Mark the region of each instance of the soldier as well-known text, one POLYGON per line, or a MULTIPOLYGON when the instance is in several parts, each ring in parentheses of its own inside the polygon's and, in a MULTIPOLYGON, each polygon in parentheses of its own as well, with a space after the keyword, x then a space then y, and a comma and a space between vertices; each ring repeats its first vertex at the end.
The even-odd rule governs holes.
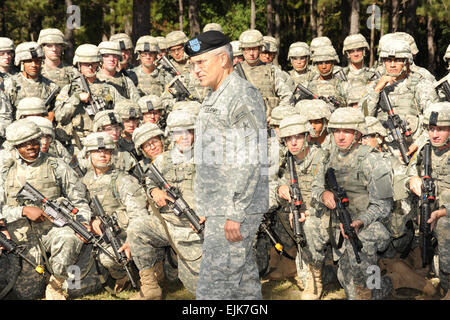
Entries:
POLYGON ((320 145, 322 149, 330 151, 332 145, 332 141, 331 137, 328 133, 327 127, 329 119, 331 115, 330 108, 327 103, 320 99, 315 99, 313 100, 302 100, 297 103, 295 107, 296 111, 300 114, 304 115, 309 122, 311 131, 310 129, 309 135, 311 142, 320 145))
POLYGON ((316 95, 325 97, 329 99, 333 99, 334 103, 330 105, 330 111, 333 112, 336 108, 341 107, 346 105, 346 87, 348 84, 344 81, 340 80, 334 73, 334 66, 339 62, 339 58, 333 46, 321 46, 316 48, 312 55, 312 62, 316 69, 319 76, 312 79, 308 84, 307 88, 316 95))
POLYGON ((98 47, 91 44, 83 44, 76 49, 73 64, 79 70, 80 74, 68 85, 62 88, 56 100, 55 107, 55 115, 56 119, 59 123, 59 128, 65 131, 57 136, 62 142, 70 145, 73 153, 77 153, 82 147, 81 139, 89 134, 93 129, 93 120, 95 113, 103 109, 112 109, 115 103, 123 99, 119 92, 112 86, 99 80, 96 76, 101 59, 98 47), (81 77, 84 77, 89 88, 84 88, 81 77), (100 109, 95 111, 94 106, 100 109), (90 89, 90 94, 86 91, 90 89))
POLYGON ((203 102, 196 124, 195 150, 196 164, 196 176, 194 183, 196 209, 199 216, 206 216, 205 239, 203 246, 203 253, 196 293, 196 299, 262 299, 261 288, 256 264, 253 258, 253 242, 263 214, 268 211, 268 184, 266 166, 267 138, 259 135, 267 130, 265 105, 261 95, 256 88, 233 72, 232 57, 232 48, 227 37, 218 31, 207 31, 186 43, 185 48, 189 55, 194 75, 200 79, 201 85, 210 87, 213 91, 203 102), (241 150, 244 145, 249 149, 241 150), (226 153, 223 148, 226 144, 226 153))
POLYGON ((72 159, 72 155, 68 151, 62 144, 62 143, 55 139, 55 134, 53 126, 50 120, 40 116, 27 116, 26 118, 31 121, 35 123, 42 131, 41 140, 41 147, 40 151, 47 153, 52 156, 62 159, 65 163, 69 163, 72 159))
MULTIPOLYGON (((297 273, 302 281, 304 288, 301 298, 303 300, 314 300, 319 299, 322 293, 322 269, 325 258, 325 249, 328 238, 325 230, 321 229, 322 224, 321 217, 325 220, 325 217, 314 209, 311 205, 311 184, 319 165, 324 159, 324 151, 317 145, 308 143, 308 135, 310 130, 308 120, 303 116, 296 114, 283 119, 280 124, 280 137, 286 144, 290 154, 294 157, 294 163, 298 178, 298 183, 303 200, 299 220, 303 225, 306 242, 306 246, 301 248, 294 248, 291 252, 295 257, 296 250, 300 250, 301 254, 296 254, 296 259, 297 273)), ((291 179, 288 168, 284 167, 281 171, 279 179, 276 188, 277 199, 284 210, 284 213, 289 212, 289 205, 292 201, 290 189, 290 185, 291 179)), ((292 222, 293 216, 291 211, 288 216, 292 226, 292 222)))
POLYGON ((132 140, 132 136, 134 131, 139 125, 142 118, 142 115, 139 104, 129 100, 123 100, 116 104, 114 111, 119 115, 122 120, 123 125, 123 129, 121 134, 121 138, 118 142, 119 148, 127 151, 132 152, 135 148, 132 140))
MULTIPOLYGON (((93 121, 93 132, 105 132, 111 136, 115 145, 114 149, 112 151, 112 161, 115 168, 127 172, 133 168, 137 164, 137 159, 131 154, 129 149, 125 149, 126 142, 122 142, 123 139, 121 135, 124 127, 122 119, 118 112, 111 110, 103 110, 96 114, 93 121)), ((83 153, 80 153, 78 158, 81 168, 86 169, 90 166, 86 161, 86 150, 84 147, 83 153)))
MULTIPOLYGON (((342 229, 335 213, 330 213, 330 240, 333 247, 333 260, 338 262, 338 279, 346 294, 348 299, 369 299, 376 296, 367 285, 367 268, 372 265, 377 265, 380 253, 387 249, 390 239, 390 234, 384 225, 392 209, 392 184, 391 171, 389 162, 373 149, 358 142, 365 129, 364 117, 359 110, 347 107, 338 109, 331 114, 328 127, 332 134, 337 148, 330 153, 329 158, 320 164, 316 175, 312 183, 312 199, 314 207, 318 210, 324 206, 331 210, 336 209, 336 197, 326 185, 325 174, 328 168, 334 169, 338 185, 346 191, 349 202, 348 209, 351 216, 351 226, 360 240, 363 248, 359 250, 360 264, 356 259, 355 253, 348 239, 348 235, 341 234, 342 229), (339 234, 348 240, 339 241, 340 245, 336 245, 335 239, 339 234)), ((381 282, 381 288, 385 289, 388 284, 382 277, 381 282)))
POLYGON ((0 88, 0 149, 2 144, 5 139, 5 130, 8 125, 13 121, 13 112, 12 107, 8 99, 4 93, 0 88))
MULTIPOLYGON (((395 113, 405 122, 410 130, 413 141, 409 147, 408 156, 417 150, 417 146, 421 144, 419 137, 422 133, 422 127, 420 121, 421 116, 431 103, 436 102, 438 98, 436 93, 432 86, 432 83, 416 73, 410 72, 409 68, 412 58, 410 47, 407 42, 400 40, 396 40, 385 44, 383 46, 380 56, 381 67, 385 70, 383 76, 369 84, 367 88, 367 92, 360 102, 359 105, 360 110, 368 110, 368 115, 377 117, 383 123, 387 120, 388 116, 387 112, 381 110, 381 104, 379 103, 381 90, 385 90, 395 113)), ((396 142, 391 138, 387 140, 389 148, 400 158, 400 153, 396 142)))
POLYGON ((209 23, 205 25, 203 29, 203 32, 214 30, 219 31, 223 33, 223 30, 220 24, 216 23, 209 23))
POLYGON ((164 146, 164 134, 162 130, 155 124, 146 122, 142 125, 136 129, 133 133, 133 140, 137 154, 141 155, 143 152, 145 156, 139 162, 139 163, 145 172, 148 168, 148 162, 157 159, 155 158, 165 151, 164 146))
MULTIPOLYGON (((431 145, 431 178, 434 182, 435 194, 435 200, 431 204, 431 213, 426 223, 437 240, 437 247, 439 260, 438 271, 440 282, 439 286, 444 290, 444 295, 443 300, 450 300, 449 281, 450 281, 449 238, 450 187, 449 183, 450 179, 449 165, 450 135, 450 102, 440 102, 432 104, 425 112, 424 117, 424 122, 427 128, 429 141, 431 145)), ((422 178, 429 178, 424 176, 424 153, 420 151, 412 162, 407 173, 408 178, 407 183, 403 185, 410 188, 409 190, 420 198, 425 200, 425 194, 426 190, 422 178)))
MULTIPOLYGON (((13 109, 13 119, 15 119, 15 111, 20 100, 25 97, 38 97, 44 100, 53 92, 60 89, 54 82, 48 79, 41 74, 42 61, 44 57, 44 53, 41 46, 35 42, 25 42, 18 45, 15 52, 15 65, 20 67, 20 73, 10 77, 4 81, 4 86, 5 94, 9 100, 13 109)), ((54 114, 53 109, 54 105, 52 103, 46 106, 49 113, 49 117, 53 122, 54 114)))
MULTIPOLYGON (((316 37, 312 39, 310 44, 310 48, 311 56, 318 48, 330 46, 334 47, 329 37, 323 36, 319 36, 321 37, 316 37)), ((319 78, 320 74, 316 68, 312 68, 312 79, 319 78)), ((338 65, 336 63, 333 67, 333 73, 337 73, 342 68, 338 65)), ((339 59, 337 56, 337 61, 339 64, 339 59)))
MULTIPOLYGON (((343 75, 345 76, 340 79, 348 81, 348 88, 347 96, 350 96, 352 92, 355 97, 356 103, 358 103, 360 98, 366 93, 365 88, 375 74, 375 72, 364 65, 364 58, 368 53, 370 49, 369 45, 363 35, 358 33, 347 36, 344 40, 343 47, 343 56, 347 58, 348 62, 348 65, 342 69, 343 75)), ((337 72, 337 76, 341 75, 337 72)), ((347 101, 348 105, 349 101, 347 101)))
POLYGON ((162 103, 161 98, 155 95, 147 95, 142 97, 138 100, 138 104, 140 108, 142 115, 143 119, 143 123, 148 123, 146 122, 157 124, 160 129, 164 131, 166 126, 166 119, 167 115, 165 111, 165 108, 162 103))
POLYGON ((16 113, 16 118, 19 119, 29 116, 35 116, 48 117, 48 113, 44 104, 43 100, 37 97, 25 97, 18 102, 16 113))
MULTIPOLYGON (((440 86, 443 85, 446 81, 450 89, 450 73, 448 73, 448 74, 438 81, 436 81, 433 85, 438 94, 440 101, 450 101, 450 92, 445 93, 443 88, 440 86)), ((450 45, 448 45, 448 46, 445 53, 443 57, 444 62, 447 63, 447 70, 450 70, 450 45)))
POLYGON ((269 36, 263 36, 263 45, 260 57, 261 62, 266 63, 273 63, 273 62, 275 58, 278 54, 278 50, 279 44, 277 40, 273 37, 269 36))
POLYGON ((241 49, 239 47, 239 41, 237 40, 231 42, 233 53, 233 66, 235 66, 237 62, 241 63, 245 60, 241 49))
MULTIPOLYGON (((195 295, 202 253, 203 235, 195 232, 184 214, 177 216, 173 213, 173 209, 167 204, 174 201, 165 191, 161 190, 159 184, 147 177, 147 192, 159 209, 154 208, 152 215, 130 223, 128 235, 131 251, 139 271, 142 284, 140 294, 140 299, 161 299, 161 290, 154 276, 154 267, 160 256, 160 248, 171 246, 177 254, 178 264, 178 277, 189 292, 195 295)), ((191 208, 195 211, 193 182, 195 174, 193 147, 195 117, 183 110, 172 111, 167 120, 167 125, 174 141, 174 148, 158 156, 153 163, 168 183, 179 190, 183 198, 191 208)), ((149 140, 142 144, 144 155, 149 157, 145 147, 149 140)), ((137 142, 141 145, 139 132, 135 137, 137 142)))
POLYGON ((157 56, 158 61, 162 56, 167 56, 167 45, 165 39, 166 38, 162 36, 158 36, 156 37, 155 37, 157 41, 159 50, 157 56))
MULTIPOLYGON (((113 216, 118 223, 120 230, 118 237, 122 245, 119 251, 124 251, 129 261, 131 258, 127 236, 127 229, 130 223, 139 217, 149 215, 147 208, 147 201, 145 192, 136 179, 125 172, 115 167, 113 163, 113 151, 115 148, 115 143, 110 135, 104 132, 96 132, 88 135, 84 140, 84 145, 88 158, 88 170, 82 180, 88 191, 89 198, 97 196, 100 203, 103 209, 108 216, 113 216)), ((122 265, 113 260, 101 251, 97 259, 108 271, 112 278, 116 280, 115 292, 123 290, 129 281, 128 277, 122 265)), ((101 222, 97 216, 91 223, 93 231, 98 235, 102 235, 101 222)), ((106 249, 114 256, 116 256, 110 245, 106 249)))
POLYGON ((133 54, 133 44, 131 38, 125 33, 118 33, 110 36, 109 42, 110 41, 118 42, 120 47, 122 59, 121 57, 118 67, 118 72, 122 71, 126 75, 130 77, 134 81, 128 72, 133 68, 132 62, 133 54))
POLYGON ((141 97, 138 90, 131 79, 123 74, 124 73, 117 72, 119 62, 122 56, 119 42, 105 41, 98 44, 99 51, 102 58, 100 70, 97 73, 97 78, 101 81, 103 81, 111 85, 126 99, 130 99, 136 102, 141 97))
POLYGON ((170 55, 171 61, 174 65, 177 70, 180 74, 190 72, 189 68, 188 57, 185 53, 183 46, 188 39, 184 32, 180 31, 173 31, 167 34, 165 38, 168 51, 170 55))
POLYGON ((311 76, 310 73, 310 59, 311 53, 308 45, 304 42, 295 42, 290 45, 288 52, 287 60, 290 62, 293 68, 292 70, 288 71, 289 74, 296 84, 301 84, 306 87, 307 87, 309 81, 311 76))
POLYGON ((279 105, 292 105, 293 99, 292 89, 286 82, 286 78, 281 69, 271 65, 262 64, 259 57, 263 46, 263 35, 257 30, 249 30, 242 32, 239 38, 239 45, 246 61, 241 63, 246 79, 258 89, 259 89, 264 99, 266 107, 266 112, 267 121, 270 122, 270 114, 273 108, 279 105))
POLYGON ((62 53, 67 44, 67 43, 63 34, 59 29, 50 28, 48 29, 44 29, 40 31, 37 43, 42 46, 45 57, 42 67, 42 75, 56 83, 61 88, 70 83, 74 77, 74 71, 73 66, 68 65, 62 61, 62 53))
MULTIPOLYGON (((75 263, 83 243, 73 230, 67 226, 57 227, 48 220, 42 209, 27 201, 23 204, 19 204, 15 197, 26 181, 30 184, 47 198, 55 201, 61 197, 66 197, 79 211, 73 218, 83 224, 88 225, 91 215, 90 209, 86 199, 86 188, 81 183, 73 170, 63 161, 40 151, 40 138, 42 133, 38 126, 27 119, 20 119, 11 124, 7 129, 6 136, 8 141, 13 147, 10 158, 2 167, 3 173, 0 178, 0 202, 2 206, 1 216, 6 219, 8 230, 13 240, 27 248, 25 254, 34 261, 41 262, 43 257, 51 274, 49 281, 45 290, 45 299, 65 299, 61 284, 68 278, 67 268, 75 263), (50 255, 48 260, 46 254, 50 255)), ((32 280, 31 272, 23 265, 23 280, 20 275, 17 284, 17 291, 25 290, 29 293, 35 291, 40 281, 32 280)), ((41 293, 30 293, 35 296, 41 293)))
POLYGON ((138 83, 137 86, 141 93, 141 95, 155 95, 159 97, 164 93, 166 81, 166 72, 161 68, 156 68, 156 60, 159 48, 156 38, 149 36, 141 36, 136 43, 135 53, 139 56, 136 58, 140 61, 140 65, 134 68, 133 71, 136 75, 138 83))
POLYGON ((0 89, 3 90, 3 83, 4 79, 10 76, 18 73, 18 70, 14 67, 13 62, 14 48, 14 44, 12 40, 8 38, 4 37, 0 37, 0 89))

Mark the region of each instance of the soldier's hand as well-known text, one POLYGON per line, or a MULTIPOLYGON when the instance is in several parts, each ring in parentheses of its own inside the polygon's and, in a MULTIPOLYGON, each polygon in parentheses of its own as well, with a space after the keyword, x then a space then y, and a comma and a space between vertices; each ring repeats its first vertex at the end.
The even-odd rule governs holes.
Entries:
POLYGON ((378 82, 374 89, 377 92, 379 92, 388 84, 392 85, 395 81, 395 77, 385 75, 381 77, 378 82))
POLYGON ((25 206, 22 211, 22 216, 23 216, 34 222, 39 223, 44 222, 46 218, 46 216, 43 210, 37 207, 33 207, 25 206))
POLYGON ((326 207, 330 209, 334 209, 336 208, 336 204, 334 196, 334 194, 330 191, 327 190, 322 193, 322 202, 326 207))
MULTIPOLYGON (((306 218, 310 215, 308 210, 300 212, 299 222, 303 223, 304 222, 306 221, 306 218)), ((293 228, 293 214, 291 211, 289 214, 289 219, 290 227, 293 228)))
POLYGON ((358 233, 360 229, 364 227, 364 224, 361 220, 357 219, 353 221, 350 225, 350 226, 354 228, 355 232, 358 233))
POLYGON ((413 144, 410 145, 408 149, 407 155, 409 156, 416 152, 418 150, 418 146, 417 145, 413 143, 413 144))
POLYGON ((289 202, 291 201, 290 192, 289 186, 285 185, 283 185, 278 188, 278 196, 283 199, 287 200, 289 202))
POLYGON ((131 253, 130 248, 128 243, 124 243, 118 250, 119 253, 123 251, 124 251, 128 261, 132 260, 131 259, 131 253))
POLYGON ((410 178, 409 185, 410 190, 415 194, 420 197, 422 192, 422 180, 421 178, 417 176, 414 176, 410 178))
MULTIPOLYGON (((85 227, 86 227, 86 228, 88 232, 92 232, 92 227, 88 224, 84 223, 80 223, 85 227)), ((83 243, 88 244, 88 243, 82 236, 77 233, 75 233, 76 235, 83 243)))
POLYGON ((89 93, 85 92, 80 92, 79 95, 80 101, 85 102, 83 103, 88 103, 90 98, 90 97, 89 93))
POLYGON ((151 195, 156 204, 160 207, 163 207, 167 205, 167 201, 165 200, 168 200, 173 203, 175 201, 169 196, 168 196, 166 192, 158 188, 154 188, 151 192, 151 195))
POLYGON ((228 241, 233 242, 241 241, 243 240, 242 236, 240 232, 240 223, 229 219, 227 220, 226 220, 224 228, 225 232, 225 236, 228 241))
MULTIPOLYGON (((202 216, 199 216, 199 224, 204 224, 206 220, 206 217, 202 216)), ((190 224, 189 222, 190 226, 194 232, 198 233, 197 231, 191 223, 190 224)))
POLYGON ((101 227, 101 221, 99 219, 95 219, 91 221, 91 227, 93 231, 96 235, 101 235, 103 234, 100 225, 101 227))
POLYGON ((432 212, 430 215, 430 217, 427 221, 430 225, 430 230, 433 231, 438 219, 442 217, 446 216, 446 209, 444 208, 432 212))

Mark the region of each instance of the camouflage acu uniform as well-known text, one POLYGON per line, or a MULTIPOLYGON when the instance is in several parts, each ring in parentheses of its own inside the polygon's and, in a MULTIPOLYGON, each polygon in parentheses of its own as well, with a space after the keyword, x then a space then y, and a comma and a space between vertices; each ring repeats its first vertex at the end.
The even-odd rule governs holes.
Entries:
POLYGON ((13 117, 13 112, 12 107, 8 99, 5 95, 1 89, 0 90, 0 137, 2 137, 4 141, 5 139, 5 130, 8 125, 14 120, 13 117))
POLYGON ((266 138, 258 141, 259 134, 266 131, 266 109, 260 93, 251 85, 233 71, 209 97, 204 101, 196 123, 195 151, 196 161, 196 177, 194 186, 197 215, 207 217, 205 228, 202 262, 196 295, 196 299, 261 299, 261 286, 253 256, 252 244, 264 212, 268 211, 268 187, 267 172, 264 172, 264 161, 259 160, 258 155, 266 155, 266 138), (236 242, 230 242, 225 239, 224 226, 227 219, 241 223, 240 230, 243 240, 236 242), (249 150, 234 150, 239 141, 248 141, 249 150), (247 151, 250 159, 238 159, 236 152, 247 151), (236 142, 236 135, 243 131, 236 142), (222 149, 228 143, 227 152, 222 149))
MULTIPOLYGON (((171 245, 177 253, 178 263, 178 277, 189 292, 195 294, 200 267, 202 252, 203 235, 195 233, 189 225, 189 221, 184 215, 176 216, 172 208, 167 205, 160 208, 158 213, 155 207, 151 216, 141 220, 141 225, 130 225, 129 239, 131 249, 139 270, 144 270, 153 267, 160 258, 160 249, 171 245)), ((192 153, 193 149, 181 151, 176 144, 172 150, 164 152, 154 160, 154 164, 167 181, 181 192, 183 198, 193 210, 195 210, 193 185, 195 174, 194 158, 192 153)), ((195 117, 181 110, 172 112, 168 119, 168 126, 171 131, 193 129, 195 117)), ((152 190, 159 186, 156 182, 147 177, 146 187, 150 198, 152 190)))
MULTIPOLYGON (((139 217, 144 216, 148 216, 147 205, 147 200, 143 189, 135 178, 111 165, 109 170, 100 176, 96 175, 91 164, 87 173, 81 180, 86 185, 88 192, 90 198, 97 196, 106 214, 114 216, 117 220, 121 231, 118 236, 122 243, 126 242, 127 234, 127 229, 130 223, 139 217)), ((100 252, 99 259, 102 265, 106 267, 114 279, 120 279, 126 276, 125 271, 121 265, 111 259, 105 254, 100 252)), ((86 139, 86 145, 88 153, 98 147, 93 140, 98 137, 105 137, 106 133, 92 133, 86 139)), ((112 249, 109 245, 108 250, 114 256, 112 249)), ((111 138, 110 142, 113 143, 111 138)))
MULTIPOLYGON (((390 234, 384 225, 389 217, 392 207, 392 181, 390 165, 381 155, 368 146, 360 145, 354 142, 353 148, 345 153, 336 148, 331 153, 328 160, 319 165, 318 171, 312 184, 312 200, 317 209, 321 208, 322 194, 325 190, 325 173, 328 168, 334 168, 338 185, 346 190, 349 201, 348 210, 353 221, 357 219, 363 221, 363 227, 357 234, 363 245, 360 255, 361 263, 357 264, 350 241, 344 240, 341 248, 337 247, 335 239, 340 237, 339 221, 335 213, 330 214, 330 222, 329 231, 332 244, 334 260, 338 262, 338 280, 344 288, 348 299, 370 299, 370 290, 366 287, 367 275, 366 271, 369 266, 378 264, 379 253, 386 250, 390 240, 390 234)), ((351 108, 339 108, 330 116, 329 128, 351 128, 360 132, 364 132, 364 117, 358 110, 351 108), (354 115, 357 111, 360 115, 354 115)))
MULTIPOLYGON (((439 270, 440 286, 446 290, 449 290, 450 280, 450 254, 449 250, 450 246, 450 174, 450 148, 448 148, 449 138, 440 147, 447 145, 447 147, 438 149, 431 141, 431 177, 434 181, 436 198, 433 204, 431 204, 431 212, 441 209, 446 209, 446 215, 438 219, 434 228, 433 233, 437 240, 438 245, 437 247, 439 262, 439 270)), ((436 126, 450 126, 450 102, 440 102, 431 105, 429 109, 425 112, 425 123, 429 125, 432 112, 437 113, 436 126)), ((422 150, 420 150, 415 158, 411 161, 406 174, 408 178, 415 176, 424 177, 423 156, 422 150)), ((450 290, 444 299, 448 299, 450 290)), ((406 182, 403 187, 409 186, 406 182)))
MULTIPOLYGON (((75 218, 79 223, 89 223, 91 214, 86 198, 86 189, 80 182, 74 171, 64 162, 47 154, 41 153, 35 161, 27 165, 22 159, 16 149, 12 149, 10 158, 2 165, 0 179, 0 202, 2 206, 2 212, 1 217, 5 218, 8 224, 8 230, 13 240, 26 247, 25 254, 33 261, 43 264, 43 254, 42 249, 51 254, 47 266, 55 277, 67 279, 67 268, 75 263, 83 243, 69 227, 56 227, 48 220, 41 223, 35 223, 22 216, 23 206, 18 203, 15 197, 17 193, 26 182, 30 184, 50 200, 56 200, 61 197, 66 197, 79 211, 75 218), (39 238, 39 244, 35 241, 39 238)), ((22 119, 11 124, 7 131, 8 141, 13 145, 39 137, 41 132, 38 126, 26 119, 22 119), (21 132, 18 136, 17 132, 21 132)), ((18 285, 27 284, 27 288, 19 288, 25 290, 24 295, 28 300, 43 294, 35 291, 41 280, 35 278, 32 271, 18 277, 18 285)), ((35 204, 26 203, 25 206, 35 206, 35 204)))

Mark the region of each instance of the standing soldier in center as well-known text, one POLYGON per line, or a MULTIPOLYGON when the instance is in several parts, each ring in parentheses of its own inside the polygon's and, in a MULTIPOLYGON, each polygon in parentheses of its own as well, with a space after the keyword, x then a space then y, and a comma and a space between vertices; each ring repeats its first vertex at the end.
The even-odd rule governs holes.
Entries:
POLYGON ((293 94, 291 89, 286 82, 285 76, 280 68, 278 68, 273 65, 266 65, 260 61, 260 53, 262 52, 263 40, 263 35, 257 30, 249 30, 242 32, 239 38, 239 46, 243 53, 245 61, 241 63, 246 79, 259 90, 265 102, 267 122, 269 122, 272 109, 279 105, 293 106, 293 94))
POLYGON ((42 75, 56 83, 61 88, 70 83, 74 77, 74 70, 72 66, 67 64, 62 61, 62 52, 67 45, 67 43, 63 34, 59 29, 49 28, 51 29, 44 29, 40 31, 37 43, 42 46, 45 56, 42 68, 42 75))

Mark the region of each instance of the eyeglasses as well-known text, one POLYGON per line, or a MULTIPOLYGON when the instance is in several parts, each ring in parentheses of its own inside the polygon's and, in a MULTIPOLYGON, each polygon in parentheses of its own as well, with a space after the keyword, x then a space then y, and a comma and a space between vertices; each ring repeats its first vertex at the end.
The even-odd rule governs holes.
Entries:
POLYGON ((18 145, 17 144, 17 148, 21 148, 25 147, 32 146, 40 145, 40 140, 38 139, 33 139, 22 143, 18 145))
POLYGON ((98 63, 80 63, 81 66, 88 68, 96 68, 98 67, 98 63))
POLYGON ((184 47, 182 46, 178 46, 180 47, 173 47, 169 49, 169 52, 172 53, 177 53, 182 51, 183 49, 184 51, 184 47))

